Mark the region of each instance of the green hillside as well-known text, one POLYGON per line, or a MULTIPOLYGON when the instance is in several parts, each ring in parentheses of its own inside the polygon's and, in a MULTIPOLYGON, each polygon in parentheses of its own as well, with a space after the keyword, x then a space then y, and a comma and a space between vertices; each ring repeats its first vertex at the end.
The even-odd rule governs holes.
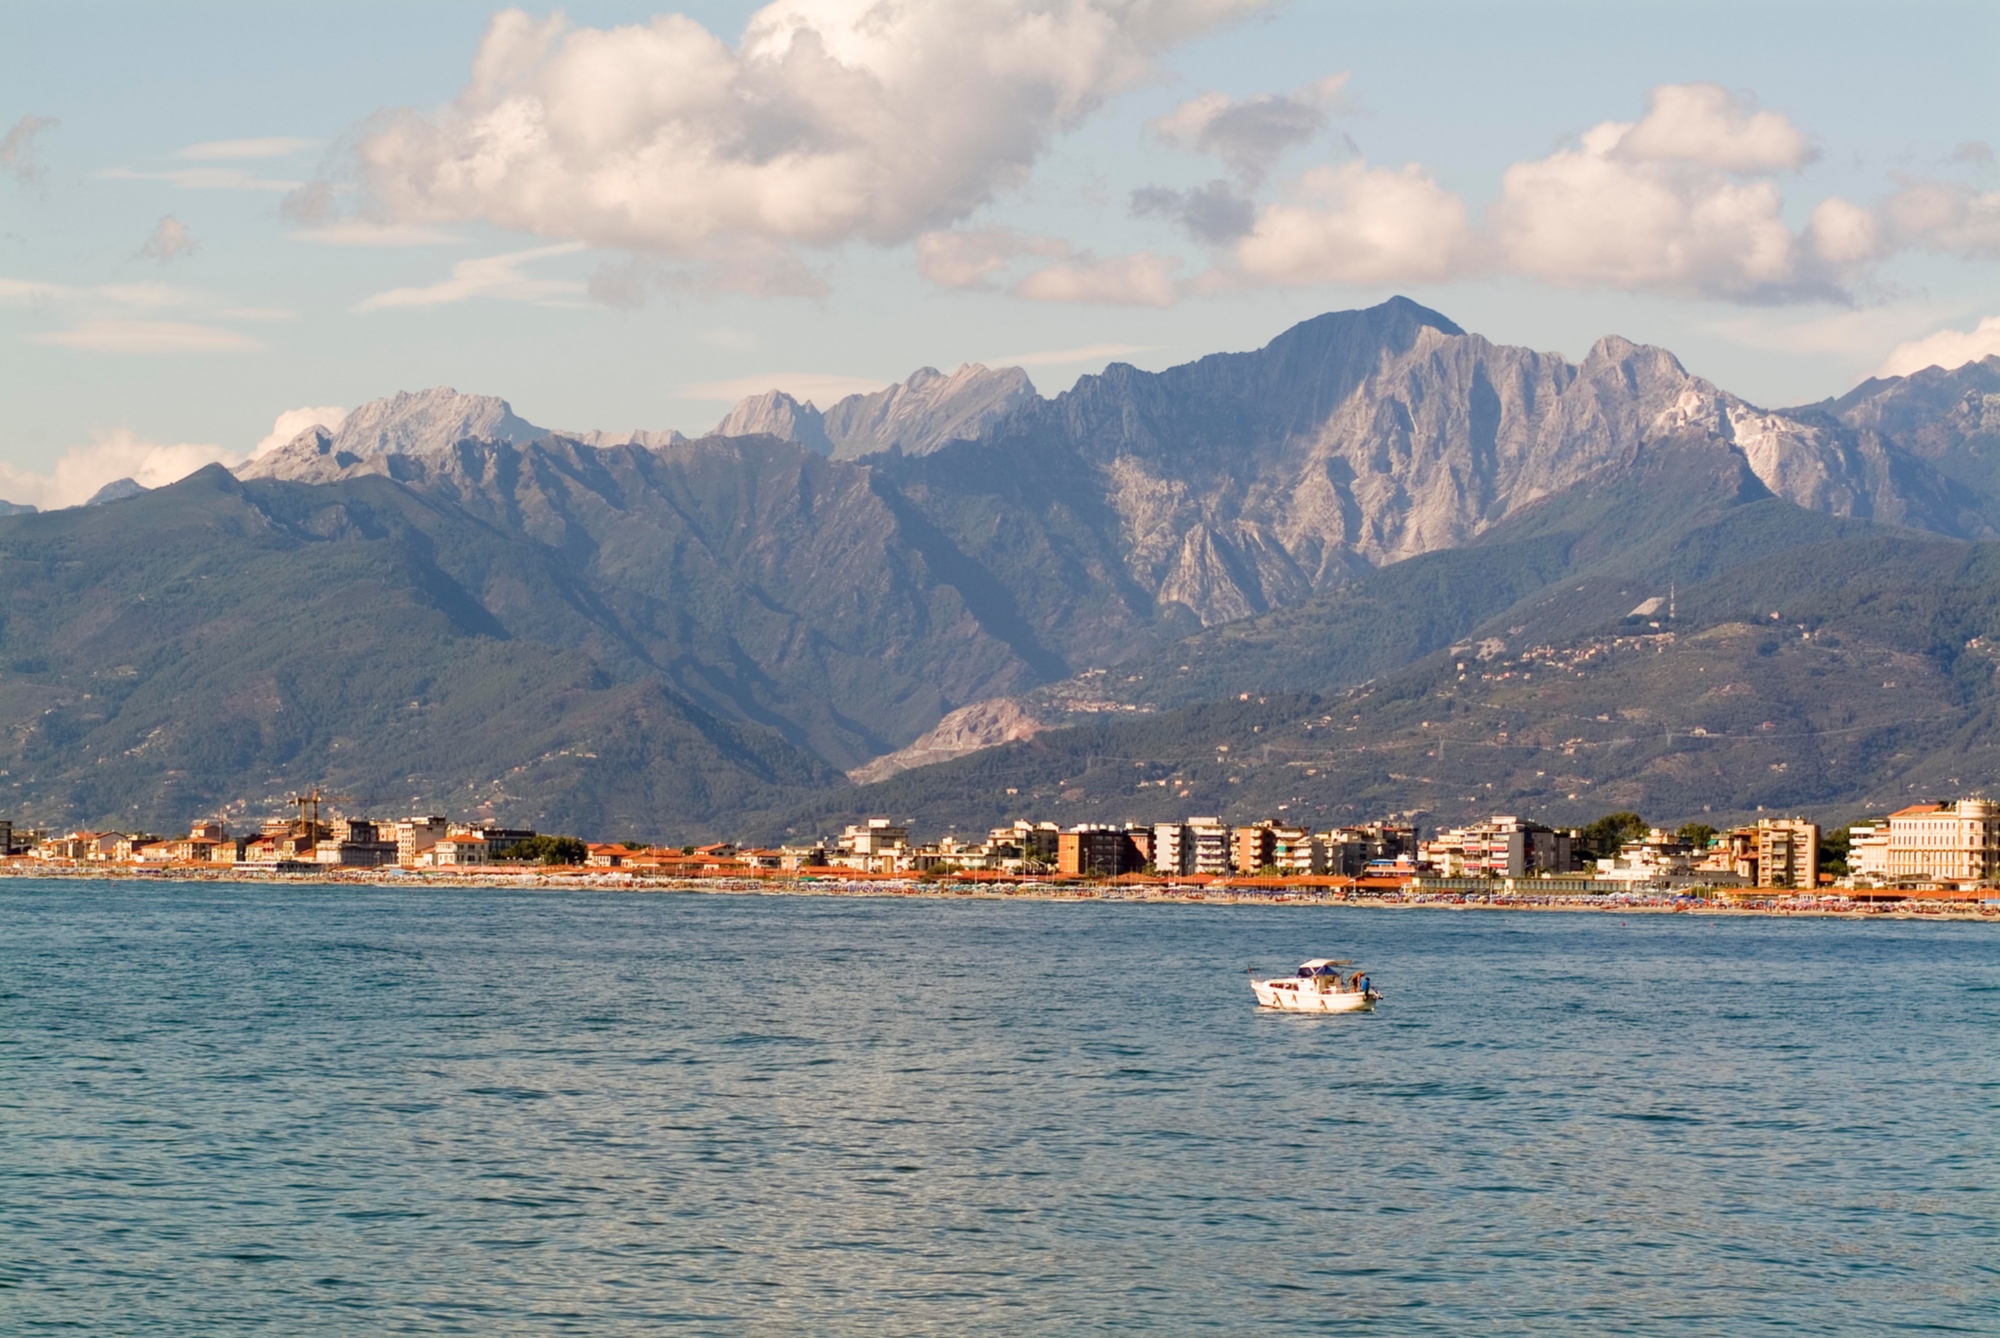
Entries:
POLYGON ((838 780, 826 765, 767 731, 715 717, 666 685, 592 618, 588 599, 540 547, 425 502, 385 479, 329 485, 241 484, 214 467, 179 484, 116 504, 0 521, 0 566, 6 594, 0 640, 0 767, 16 822, 90 823, 169 830, 220 807, 261 818, 290 791, 319 780, 371 811, 435 810, 619 837, 693 828, 838 780), (499 585, 513 592, 513 629, 474 591, 499 585))
MULTIPOLYGON (((802 833, 873 812, 974 829, 1020 816, 1073 821, 1153 820, 1198 813, 1322 822, 1414 811, 1432 823, 1514 811, 1572 824, 1621 807, 1676 821, 1805 809, 1830 820, 1999 782, 2000 545, 1953 542, 1831 520, 1746 494, 1733 505, 1708 502, 1653 524, 1612 525, 1621 509, 1603 494, 1560 501, 1493 543, 1401 564, 1335 598, 1191 639, 1176 652, 1214 701, 1181 706, 1174 675, 1158 702, 827 797, 790 814, 781 826, 802 833), (1453 635, 1420 634, 1447 644, 1409 665, 1356 682, 1362 668, 1402 644, 1420 618, 1479 608, 1480 557, 1494 557, 1486 599, 1508 608, 1453 635), (1673 587, 1678 619, 1627 617, 1636 605, 1673 587), (1370 648, 1346 644, 1366 637, 1372 611, 1404 609, 1370 648), (1512 598, 1526 582, 1556 575, 1524 598, 1512 598)), ((1103 689, 1137 698, 1152 686, 1136 672, 1103 689)))

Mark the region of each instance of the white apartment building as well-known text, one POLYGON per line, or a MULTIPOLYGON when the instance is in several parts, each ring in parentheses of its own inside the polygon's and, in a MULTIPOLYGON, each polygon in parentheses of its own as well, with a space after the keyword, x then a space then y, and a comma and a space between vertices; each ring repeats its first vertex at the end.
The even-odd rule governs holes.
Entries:
POLYGON ((1215 817, 1197 817, 1189 820, 1185 827, 1193 849, 1192 867, 1184 871, 1199 874, 1226 875, 1233 870, 1232 849, 1232 832, 1215 817))
POLYGON ((1848 867, 1850 878, 1857 883, 1875 884, 1886 881, 1889 876, 1890 825, 1886 820, 1878 823, 1853 825, 1849 829, 1848 867))
POLYGON ((1521 877, 1533 872, 1565 873, 1574 871, 1573 838, 1569 832, 1557 830, 1510 815, 1497 815, 1486 821, 1441 832, 1432 840, 1421 844, 1423 858, 1443 877, 1521 877))
POLYGON ((1893 882, 1961 882, 1993 879, 2000 864, 2000 804, 1972 797, 1949 805, 1933 803, 1915 805, 1889 815, 1886 880, 1893 882))
POLYGON ((1315 876, 1326 872, 1325 845, 1312 833, 1304 827, 1277 826, 1272 829, 1273 863, 1280 873, 1290 876, 1315 876))
POLYGON ((450 824, 444 816, 431 815, 412 817, 396 821, 392 826, 397 863, 404 867, 415 867, 422 861, 422 857, 447 836, 450 824))

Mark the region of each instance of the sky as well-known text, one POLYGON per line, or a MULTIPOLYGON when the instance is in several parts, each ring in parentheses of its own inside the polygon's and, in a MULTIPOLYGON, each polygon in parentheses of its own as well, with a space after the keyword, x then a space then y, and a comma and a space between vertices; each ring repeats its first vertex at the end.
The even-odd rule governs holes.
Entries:
POLYGON ((374 397, 437 385, 504 397, 528 420, 554 429, 708 429, 739 396, 777 387, 822 404, 932 366, 1022 364, 1047 395, 1116 360, 1151 369, 1261 344, 1302 318, 1406 294, 1488 338, 1579 357, 1607 333, 1672 349, 1691 370, 1756 403, 1779 407, 1840 394, 1866 377, 2000 353, 2000 5, 1979 4, 1347 3, 1337 0, 699 0, 673 7, 605 0, 523 11, 445 0, 137 3, 8 1, 0 30, 0 497, 45 506, 74 505, 113 477, 158 486, 215 459, 230 464, 374 397))

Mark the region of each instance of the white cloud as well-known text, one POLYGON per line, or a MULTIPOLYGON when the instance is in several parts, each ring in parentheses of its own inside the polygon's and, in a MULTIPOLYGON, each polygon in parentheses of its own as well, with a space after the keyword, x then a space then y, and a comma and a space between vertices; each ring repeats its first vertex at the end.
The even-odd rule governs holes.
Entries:
POLYGON ((185 224, 173 215, 166 215, 160 219, 154 231, 139 251, 139 255, 165 265, 180 257, 197 253, 200 244, 185 224))
POLYGON ((1896 241, 1971 258, 2000 258, 2000 191, 1980 193, 1958 183, 1923 181, 1908 184, 1887 202, 1884 212, 1896 241))
POLYGON ((60 457, 46 474, 0 464, 0 496, 10 501, 50 509, 82 504, 107 483, 127 477, 150 489, 172 483, 211 463, 235 464, 242 455, 215 444, 163 443, 141 438, 124 427, 97 434, 91 443, 73 448, 60 457))
POLYGON ((263 455, 286 444, 308 429, 316 426, 323 427, 332 432, 337 432, 347 416, 347 410, 339 406, 321 406, 290 409, 278 414, 269 433, 257 443, 249 453, 251 458, 263 455))
POLYGON ((1251 232, 1258 222, 1258 209, 1254 201, 1239 193, 1228 180, 1214 180, 1201 187, 1182 190, 1163 186, 1141 187, 1131 194, 1131 212, 1135 217, 1164 216, 1176 222, 1196 241, 1209 245, 1220 245, 1235 241, 1251 232))
POLYGON ((1191 99, 1149 124, 1156 137, 1179 148, 1216 157, 1248 183, 1259 181, 1273 162, 1287 150, 1314 138, 1326 129, 1330 113, 1341 105, 1350 75, 1343 71, 1290 94, 1264 94, 1238 100, 1212 92, 1191 99))
POLYGON ((1182 262, 1177 258, 1146 252, 1102 259, 1084 251, 1073 258, 1057 262, 1026 275, 1011 289, 1013 295, 1030 301, 1103 305, 1170 306, 1179 296, 1175 275, 1182 262))
POLYGON ((149 489, 173 483, 214 462, 231 467, 283 445, 315 424, 337 431, 348 412, 338 405, 289 409, 277 415, 270 432, 247 453, 212 443, 163 443, 141 437, 124 427, 98 432, 90 443, 67 450, 46 473, 0 464, 0 496, 11 502, 34 505, 45 510, 82 504, 106 484, 127 477, 149 489))
POLYGON ((475 58, 470 81, 452 106, 438 113, 390 116, 361 140, 357 157, 370 197, 394 221, 437 224, 471 220, 623 250, 692 257, 719 237, 818 247, 856 238, 889 245, 964 217, 1024 177, 1055 135, 1078 123, 1106 97, 1147 78, 1160 51, 1198 32, 1268 5, 1266 0, 779 0, 755 12, 733 48, 681 14, 613 29, 570 28, 560 17, 541 22, 516 9, 495 15, 475 58))
POLYGON ((193 160, 248 160, 284 157, 318 145, 320 141, 302 137, 263 137, 197 143, 179 150, 175 157, 193 160))
POLYGON ((300 181, 263 178, 243 169, 233 168, 194 168, 147 171, 118 167, 101 170, 96 174, 100 179, 165 182, 182 189, 201 189, 251 191, 293 191, 306 184, 300 181))
POLYGON ((1036 256, 1059 257, 1071 255, 1070 245, 1058 239, 1028 234, 1009 227, 991 226, 979 229, 928 232, 916 238, 916 246, 921 274, 929 281, 943 287, 978 290, 992 290, 996 278, 1017 259, 1036 256))
POLYGON ((150 354, 166 353, 247 351, 261 347, 258 341, 237 331, 218 326, 189 322, 88 317, 65 329, 25 336, 27 342, 95 352, 150 354))
POLYGON ((1062 367, 1104 362, 1143 352, 1153 351, 1159 346, 1105 343, 1063 349, 1043 350, 1005 355, 985 360, 989 366, 1002 367, 1006 366, 1037 367, 1041 366, 1062 367))
POLYGON ((0 304, 17 305, 59 316, 66 327, 24 336, 26 342, 93 352, 158 354, 243 351, 261 347, 258 341, 233 329, 211 323, 216 320, 269 322, 296 319, 295 313, 277 309, 231 306, 222 296, 201 290, 156 282, 105 284, 82 287, 0 277, 0 304), (201 320, 160 319, 166 313, 205 318, 201 320))
POLYGON ((325 246, 367 248, 402 248, 463 244, 463 238, 435 228, 409 224, 378 223, 360 219, 348 219, 322 225, 297 229, 287 234, 291 240, 325 246))
POLYGON ((1782 114, 1756 108, 1753 96, 1733 93, 1713 84, 1659 85, 1650 92, 1647 115, 1618 139, 1615 153, 1634 162, 1692 163, 1733 173, 1766 174, 1797 170, 1818 156, 1805 135, 1782 114))
POLYGON ((1904 376, 1931 366, 1938 366, 1948 370, 1991 356, 2000 355, 2000 317, 1986 317, 1972 331, 1943 330, 1922 338, 1902 344, 1893 350, 1874 375, 1882 377, 1904 376))
POLYGON ((423 307, 454 303, 477 297, 533 302, 580 297, 586 290, 582 281, 530 279, 519 272, 522 265, 534 260, 586 250, 582 242, 571 242, 462 261, 452 267, 451 277, 426 286, 391 289, 366 298, 352 308, 359 313, 398 307, 423 307))
POLYGON ((60 124, 56 118, 29 114, 21 117, 0 140, 0 171, 13 176, 18 184, 25 186, 33 184, 41 177, 43 171, 35 160, 35 141, 41 133, 60 124))
POLYGON ((744 398, 778 390, 800 400, 828 406, 852 394, 870 394, 885 388, 890 383, 882 380, 825 373, 797 372, 771 372, 685 386, 681 393, 691 399, 734 403, 744 398))
POLYGON ((1782 218, 1782 195, 1767 176, 1798 167, 1812 156, 1804 136, 1777 113, 1756 110, 1748 99, 1707 85, 1657 87, 1640 123, 1605 122, 1584 133, 1576 146, 1509 168, 1488 218, 1500 259, 1511 270, 1564 287, 1601 287, 1684 296, 1760 301, 1841 296, 1846 264, 1867 245, 1853 206, 1823 204, 1817 228, 1796 236, 1782 218))
POLYGON ((1378 168, 1356 161, 1309 170, 1290 191, 1288 200, 1265 207, 1233 253, 1243 275, 1258 282, 1297 284, 1329 282, 1372 284, 1442 280, 1466 271, 1473 263, 1475 241, 1463 201, 1434 182, 1413 164, 1400 169, 1378 168))

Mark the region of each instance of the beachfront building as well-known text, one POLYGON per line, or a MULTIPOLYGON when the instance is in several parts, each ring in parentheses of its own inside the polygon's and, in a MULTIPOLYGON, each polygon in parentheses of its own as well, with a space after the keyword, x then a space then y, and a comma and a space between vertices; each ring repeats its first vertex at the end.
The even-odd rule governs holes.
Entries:
POLYGON ((445 817, 437 815, 425 815, 405 818, 388 825, 386 836, 396 844, 396 863, 404 867, 416 867, 437 842, 446 838, 449 833, 450 824, 445 817))
POLYGON ((987 867, 1020 871, 1044 871, 1056 867, 1060 828, 1053 822, 1034 823, 1019 819, 1011 825, 989 829, 988 840, 990 861, 987 867))
POLYGON ((1414 824, 1379 821, 1333 828, 1318 835, 1325 872, 1336 876, 1357 877, 1366 874, 1372 866, 1414 861, 1420 853, 1419 830, 1414 824))
POLYGON ((1272 826, 1271 863, 1283 876, 1316 876, 1325 872, 1325 854, 1323 845, 1309 829, 1296 826, 1272 826))
POLYGON ((1269 822, 1235 827, 1232 836, 1232 866, 1239 874, 1255 874, 1274 867, 1275 843, 1273 830, 1269 822))
POLYGON ((1849 826, 1848 868, 1850 881, 1857 884, 1876 885, 1887 881, 1889 876, 1890 824, 1885 820, 1872 823, 1849 826))
POLYGON ((1102 877, 1113 877, 1142 870, 1149 861, 1152 833, 1148 827, 1117 827, 1106 824, 1083 824, 1059 833, 1056 870, 1063 875, 1102 877))
POLYGON ((2000 869, 2000 805, 1981 798, 1966 798, 1951 804, 1927 803, 1910 806, 1888 817, 1889 837, 1886 852, 1886 882, 1943 883, 1993 880, 2000 869))
MULTIPOLYGON (((782 872, 797 872, 825 868, 829 865, 830 853, 824 843, 800 846, 786 845, 779 848, 779 867, 782 872)), ((627 863, 635 862, 628 858, 627 863)))
POLYGON ((1445 831, 1421 845, 1422 858, 1442 877, 1522 877, 1534 873, 1567 873, 1575 871, 1574 832, 1554 829, 1510 815, 1497 815, 1483 822, 1445 831))
POLYGON ((851 824, 844 828, 832 860, 834 864, 862 872, 895 873, 908 871, 910 854, 908 827, 885 818, 871 818, 860 824, 851 824))
POLYGON ((1189 840, 1192 845, 1192 868, 1187 871, 1199 875, 1225 875, 1232 871, 1230 830, 1217 817, 1196 817, 1188 820, 1186 826, 1189 840))
POLYGON ((1153 830, 1153 863, 1156 872, 1164 876, 1182 876, 1194 872, 1194 847, 1191 829, 1186 822, 1155 823, 1153 830))
POLYGON ((1645 837, 1623 843, 1616 855, 1596 860, 1596 877, 1601 880, 1639 885, 1664 883, 1670 879, 1691 879, 1698 852, 1693 845, 1662 829, 1650 829, 1645 837))
POLYGON ((1748 885, 1763 888, 1811 888, 1817 885, 1819 830, 1818 825, 1797 817, 1789 819, 1763 819, 1753 826, 1740 827, 1719 835, 1696 867, 1698 873, 1731 873, 1748 885))

